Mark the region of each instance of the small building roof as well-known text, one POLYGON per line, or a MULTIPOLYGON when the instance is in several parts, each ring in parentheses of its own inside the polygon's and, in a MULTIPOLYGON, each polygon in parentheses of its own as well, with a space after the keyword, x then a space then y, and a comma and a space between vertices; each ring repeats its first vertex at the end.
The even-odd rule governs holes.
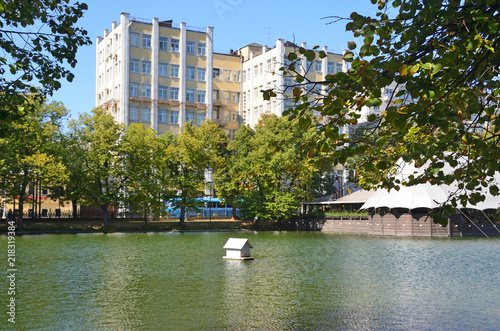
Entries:
POLYGON ((248 245, 249 248, 253 248, 248 239, 244 238, 229 238, 224 247, 222 248, 227 249, 237 249, 241 250, 246 245, 248 245))

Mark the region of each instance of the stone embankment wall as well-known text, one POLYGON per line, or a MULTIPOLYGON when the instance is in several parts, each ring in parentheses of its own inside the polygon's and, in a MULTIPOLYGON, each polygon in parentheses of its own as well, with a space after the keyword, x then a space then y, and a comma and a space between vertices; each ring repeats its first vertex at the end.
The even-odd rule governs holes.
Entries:
POLYGON ((322 227, 321 231, 330 233, 349 234, 359 234, 385 236, 420 237, 451 237, 474 236, 480 237, 489 236, 500 236, 500 226, 495 223, 472 223, 463 219, 458 215, 453 215, 446 226, 434 223, 431 217, 406 214, 396 215, 388 213, 383 215, 376 214, 369 217, 360 217, 356 218, 344 217, 338 217, 330 219, 326 219, 322 227))

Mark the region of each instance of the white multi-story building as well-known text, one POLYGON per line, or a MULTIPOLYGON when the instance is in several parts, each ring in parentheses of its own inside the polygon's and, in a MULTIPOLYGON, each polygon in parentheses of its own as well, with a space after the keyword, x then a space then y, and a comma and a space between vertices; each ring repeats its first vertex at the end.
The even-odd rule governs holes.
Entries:
POLYGON ((213 26, 202 29, 187 26, 183 21, 177 26, 171 21, 160 22, 156 17, 149 21, 131 17, 127 12, 120 15, 120 23, 113 22, 111 31, 104 29, 104 37, 98 37, 96 44, 96 105, 107 109, 117 122, 128 124, 136 122, 153 128, 160 133, 170 131, 176 134, 180 132, 184 122, 189 121, 199 124, 207 118, 221 125, 231 137, 240 125, 240 72, 241 62, 239 57, 213 52, 213 26))
MULTIPOLYGON (((290 42, 286 42, 282 39, 276 39, 276 45, 272 48, 254 43, 237 50, 237 54, 242 57, 242 116, 244 124, 255 127, 262 114, 274 114, 280 117, 284 110, 290 107, 293 99, 291 87, 297 85, 293 75, 284 75, 280 68, 289 66, 288 55, 293 52, 297 52, 300 47, 290 42), (268 100, 264 100, 262 91, 272 89, 277 93, 277 97, 268 100)), ((347 65, 343 60, 341 54, 327 53, 327 47, 323 45, 322 50, 327 56, 322 59, 319 58, 319 50, 315 50, 316 60, 308 61, 304 56, 300 61, 300 66, 296 67, 297 72, 313 82, 324 81, 327 75, 347 70, 347 65)), ((317 86, 304 86, 304 90, 309 91, 316 87, 319 93, 322 87, 318 84, 317 86)), ((302 42, 301 47, 306 49, 306 44, 302 42)))

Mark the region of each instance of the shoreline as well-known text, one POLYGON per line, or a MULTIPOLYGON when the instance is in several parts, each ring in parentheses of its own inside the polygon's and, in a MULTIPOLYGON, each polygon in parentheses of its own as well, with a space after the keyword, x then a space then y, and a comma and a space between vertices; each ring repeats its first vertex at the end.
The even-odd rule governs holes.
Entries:
MULTIPOLYGON (((204 221, 193 220, 184 222, 184 228, 181 228, 178 221, 150 221, 147 225, 142 221, 129 220, 125 221, 115 221, 111 223, 109 229, 104 229, 101 221, 78 220, 74 221, 60 221, 24 222, 24 228, 21 232, 16 228, 15 233, 20 236, 27 235, 66 234, 100 234, 123 233, 167 233, 171 232, 175 233, 192 232, 221 232, 244 231, 252 231, 257 230, 261 231, 272 230, 277 230, 275 224, 262 225, 255 229, 253 227, 253 223, 236 220, 220 220, 204 221)), ((8 235, 7 223, 0 223, 0 235, 8 235)))

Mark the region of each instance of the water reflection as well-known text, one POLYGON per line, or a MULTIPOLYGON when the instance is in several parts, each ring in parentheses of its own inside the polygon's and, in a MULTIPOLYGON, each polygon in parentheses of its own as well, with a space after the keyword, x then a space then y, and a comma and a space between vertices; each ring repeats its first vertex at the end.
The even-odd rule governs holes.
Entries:
MULTIPOLYGON (((339 330, 366 329, 470 329, 495 330, 500 323, 499 288, 495 283, 500 273, 500 240, 463 240, 417 239, 336 236, 317 233, 249 233, 200 233, 178 234, 168 233, 93 235, 24 236, 17 239, 17 253, 19 265, 18 293, 18 324, 21 329, 59 330, 105 329, 114 330, 148 329, 335 329, 339 330), (252 251, 253 261, 223 260, 223 246, 229 237, 248 237, 254 247, 252 251)), ((4 290, 0 295, 3 303, 8 299, 4 290)), ((0 237, 0 245, 6 242, 6 237, 0 237)))

